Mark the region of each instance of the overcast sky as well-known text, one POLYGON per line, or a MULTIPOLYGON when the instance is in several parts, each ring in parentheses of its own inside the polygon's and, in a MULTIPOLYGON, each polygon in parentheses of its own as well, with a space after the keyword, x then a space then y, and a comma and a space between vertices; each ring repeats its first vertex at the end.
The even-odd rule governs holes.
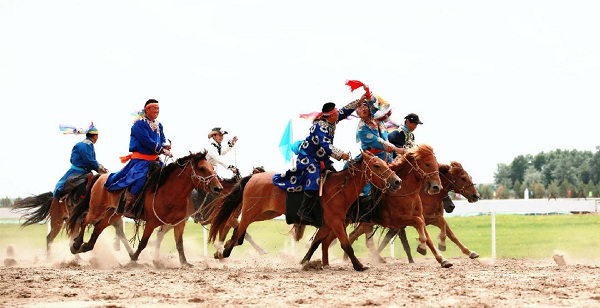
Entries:
MULTIPOLYGON (((478 183, 491 183, 498 164, 509 164, 515 156, 559 149, 596 152, 600 74, 600 1, 275 1, 56 1, 0 0, 0 100, 3 110, 0 128, 4 145, 0 155, 0 197, 24 197, 53 190, 56 183, 69 167, 70 148, 84 137, 60 134, 59 123, 87 127, 92 120, 101 133, 96 148, 98 161, 114 172, 122 167, 117 157, 127 154, 132 112, 141 109, 148 98, 159 99, 166 137, 172 140, 174 156, 181 157, 203 148, 211 127, 220 126, 239 138, 236 152, 229 153, 228 162, 238 165, 243 175, 250 173, 253 165, 264 165, 268 170, 285 171, 288 167, 277 147, 288 120, 293 119, 294 139, 306 138, 310 122, 298 118, 298 114, 319 111, 324 103, 333 100, 339 107, 363 95, 361 90, 351 93, 344 83, 347 78, 360 80, 393 105, 393 118, 400 123, 407 113, 416 112, 424 123, 415 131, 417 142, 432 145, 440 162, 459 161, 478 183)), ((355 142, 356 119, 339 123, 334 144, 356 156, 359 147, 355 142)))

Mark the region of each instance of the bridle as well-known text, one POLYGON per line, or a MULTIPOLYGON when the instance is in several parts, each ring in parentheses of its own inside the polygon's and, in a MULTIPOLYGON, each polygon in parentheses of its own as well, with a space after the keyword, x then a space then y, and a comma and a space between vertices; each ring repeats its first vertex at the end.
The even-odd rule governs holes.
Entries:
MULTIPOLYGON (((390 168, 381 174, 377 174, 371 167, 370 164, 372 160, 376 158, 376 156, 372 156, 369 160, 365 162, 364 157, 362 155, 363 163, 367 166, 362 172, 362 176, 370 183, 382 191, 382 193, 387 191, 391 187, 388 181, 390 177, 394 176, 395 174, 390 168), (372 181, 373 180, 373 176, 375 176, 381 180, 386 185, 383 187, 381 187, 372 181)), ((359 161, 353 160, 348 164, 350 173, 354 176, 354 171, 359 170, 354 165, 359 161)))
POLYGON ((453 190, 464 196, 464 190, 472 186, 475 186, 475 183, 471 183, 467 185, 463 185, 463 186, 459 188, 459 187, 454 179, 454 177, 449 171, 448 173, 450 174, 450 178, 443 173, 441 173, 441 177, 442 176, 447 180, 448 180, 453 188, 454 189, 450 189, 453 190), (457 189, 458 187, 458 191, 457 189))
MULTIPOLYGON (((207 190, 208 185, 212 180, 213 178, 217 177, 217 176, 216 172, 214 172, 210 175, 205 177, 201 176, 196 173, 196 168, 195 164, 192 164, 191 169, 191 174, 189 175, 191 179, 195 185, 196 188, 200 188, 204 190, 207 190)), ((184 171, 187 165, 191 163, 193 159, 191 159, 186 161, 183 165, 178 162, 177 160, 176 164, 180 167, 181 171, 179 175, 181 175, 184 171)))

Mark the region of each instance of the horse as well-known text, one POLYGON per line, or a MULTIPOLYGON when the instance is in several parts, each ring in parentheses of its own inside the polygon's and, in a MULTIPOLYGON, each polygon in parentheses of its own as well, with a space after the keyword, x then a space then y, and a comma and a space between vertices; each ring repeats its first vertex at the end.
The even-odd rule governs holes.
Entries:
MULTIPOLYGON (((21 226, 24 227, 49 220, 50 229, 46 237, 46 257, 51 258, 51 247, 56 237, 60 232, 73 211, 75 202, 71 192, 63 198, 54 198, 52 192, 48 192, 28 197, 14 203, 12 210, 18 212, 25 213, 20 217, 25 220, 21 226)), ((115 239, 114 246, 116 250, 120 249, 119 241, 123 243, 129 253, 134 253, 126 238, 123 228, 123 223, 122 219, 117 219, 111 224, 115 229, 115 239)))
MULTIPOLYGON (((131 261, 135 262, 146 245, 154 229, 163 225, 174 226, 174 234, 177 248, 180 253, 180 261, 182 266, 190 266, 183 252, 183 231, 188 217, 189 195, 195 187, 200 187, 205 190, 214 193, 220 192, 223 188, 212 166, 206 159, 206 150, 180 158, 169 164, 151 171, 143 191, 140 195, 143 203, 143 211, 136 223, 140 220, 145 221, 143 233, 136 251, 130 255, 131 261)), ((74 235, 77 230, 79 231, 70 247, 72 253, 80 253, 92 250, 98 238, 104 229, 115 220, 123 215, 117 212, 119 199, 123 191, 108 192, 104 185, 109 174, 103 174, 94 181, 91 188, 86 194, 85 199, 75 207, 74 212, 69 219, 67 229, 68 235, 74 235), (91 224, 95 226, 88 242, 84 242, 85 227, 91 224)))
MULTIPOLYGON (((427 232, 423 212, 420 195, 422 189, 429 195, 439 194, 442 188, 437 159, 431 146, 422 144, 409 150, 403 155, 396 158, 389 166, 402 180, 402 187, 397 191, 372 192, 375 203, 372 214, 367 217, 360 217, 349 215, 345 224, 364 222, 389 228, 399 228, 407 226, 414 226, 419 235, 419 241, 418 252, 426 254, 426 246, 430 249, 441 266, 445 268, 451 267, 452 263, 443 257, 435 247, 427 232)), ((328 248, 334 239, 333 234, 319 229, 303 261, 308 262, 320 243, 322 247, 322 258, 323 266, 329 265, 328 254, 328 248)))
MULTIPOLYGON (((460 248, 463 253, 473 260, 480 255, 470 250, 460 242, 450 228, 443 216, 444 212, 443 204, 442 200, 452 191, 459 193, 467 199, 470 204, 479 201, 480 195, 475 186, 470 175, 466 172, 460 163, 453 161, 449 164, 439 164, 439 172, 443 188, 439 194, 430 195, 422 190, 420 194, 423 210, 426 225, 436 225, 441 231, 439 237, 438 247, 440 251, 446 251, 446 247, 445 240, 447 235, 460 248)), ((361 223, 349 234, 349 239, 352 244, 360 235, 365 234, 368 247, 373 255, 383 261, 379 254, 396 234, 398 234, 408 258, 409 263, 414 263, 407 238, 405 228, 395 229, 389 229, 387 233, 375 252, 372 242, 373 224, 369 223, 361 223)))
MULTIPOLYGON (((451 229, 444 217, 444 209, 442 200, 448 195, 449 191, 453 191, 462 195, 470 203, 476 202, 480 199, 480 195, 470 175, 464 169, 460 163, 452 161, 450 165, 444 165, 443 170, 440 166, 440 175, 444 188, 439 195, 425 196, 421 193, 423 208, 423 213, 426 225, 434 225, 440 229, 438 248, 442 251, 446 251, 446 245, 445 241, 447 236, 458 246, 462 253, 472 259, 478 258, 479 254, 467 248, 456 236, 451 229)), ((378 252, 381 252, 394 235, 394 230, 389 230, 378 248, 378 252)), ((410 246, 403 246, 410 263, 414 263, 410 250, 410 246)), ((409 243, 406 239, 406 233, 399 232, 399 236, 402 242, 409 243)))
MULTIPOLYGON (((350 256, 354 270, 361 271, 366 269, 356 257, 349 243, 344 223, 348 209, 368 182, 385 191, 389 190, 393 191, 398 189, 401 183, 400 179, 387 165, 384 161, 368 152, 362 152, 362 156, 357 160, 351 160, 346 163, 347 168, 341 171, 329 173, 322 184, 322 193, 320 199, 322 205, 323 221, 323 227, 319 230, 333 231, 339 240, 342 248, 350 256)), ((221 257, 228 258, 234 247, 243 243, 243 237, 249 225, 254 222, 272 219, 286 213, 286 192, 273 184, 272 179, 274 172, 266 172, 253 175, 242 180, 227 197, 223 205, 213 216, 209 233, 209 240, 214 241, 218 232, 223 229, 230 217, 237 213, 237 209, 241 206, 241 218, 239 226, 234 230, 230 240, 226 243, 221 257)))
MULTIPOLYGON (((194 222, 199 223, 204 227, 210 223, 210 217, 214 210, 222 205, 226 195, 239 183, 242 178, 239 172, 235 172, 232 178, 220 180, 223 188, 219 195, 215 197, 211 194, 203 190, 195 188, 190 195, 190 199, 188 205, 188 216, 194 216, 194 222)), ((223 244, 230 229, 238 226, 239 224, 237 217, 239 213, 233 215, 229 221, 227 227, 219 235, 219 244, 215 244, 216 251, 214 255, 222 254, 223 244)), ((160 254, 160 247, 166 233, 175 227, 168 225, 163 225, 158 230, 156 239, 154 261, 158 262, 160 254)), ((261 254, 266 254, 267 252, 257 244, 253 240, 247 232, 244 238, 261 254)), ((181 260, 182 253, 178 247, 178 252, 181 260)))

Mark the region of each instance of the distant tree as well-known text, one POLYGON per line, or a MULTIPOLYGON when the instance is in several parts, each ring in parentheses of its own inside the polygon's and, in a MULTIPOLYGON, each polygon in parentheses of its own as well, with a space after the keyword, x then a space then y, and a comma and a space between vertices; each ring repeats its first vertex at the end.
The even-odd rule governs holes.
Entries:
POLYGON ((550 196, 559 197, 563 197, 560 192, 558 180, 557 182, 556 180, 551 182, 549 186, 548 184, 547 193, 547 197, 549 198, 550 196))
POLYGON ((538 170, 532 165, 526 169, 524 176, 524 180, 523 182, 526 187, 531 187, 533 183, 541 183, 542 181, 542 175, 541 171, 538 170))
POLYGON ((500 184, 507 181, 508 180, 510 180, 511 176, 511 172, 509 166, 505 164, 498 164, 497 166, 497 170, 494 175, 494 183, 496 184, 500 184))
POLYGON ((478 190, 480 194, 481 199, 493 199, 494 188, 491 185, 481 184, 478 186, 478 190))
POLYGON ((522 185, 520 181, 518 180, 516 180, 513 186, 513 188, 516 200, 517 199, 522 199, 524 195, 524 191, 526 187, 527 186, 522 185))
POLYGON ((0 199, 0 207, 8 207, 12 206, 12 203, 10 198, 9 197, 5 197, 5 198, 0 199))
POLYGON ((545 189, 543 184, 539 182, 532 184, 533 198, 537 199, 544 198, 545 198, 545 189))

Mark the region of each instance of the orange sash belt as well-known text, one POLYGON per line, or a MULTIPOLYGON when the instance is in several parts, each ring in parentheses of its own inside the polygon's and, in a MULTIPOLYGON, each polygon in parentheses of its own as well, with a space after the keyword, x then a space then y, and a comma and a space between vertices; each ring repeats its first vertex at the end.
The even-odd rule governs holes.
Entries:
POLYGON ((134 152, 130 154, 125 156, 120 157, 121 163, 125 163, 132 159, 141 159, 151 161, 158 159, 159 155, 157 154, 145 154, 137 152, 134 152))
POLYGON ((377 149, 370 149, 366 151, 369 152, 373 154, 377 154, 383 152, 383 150, 377 149))

